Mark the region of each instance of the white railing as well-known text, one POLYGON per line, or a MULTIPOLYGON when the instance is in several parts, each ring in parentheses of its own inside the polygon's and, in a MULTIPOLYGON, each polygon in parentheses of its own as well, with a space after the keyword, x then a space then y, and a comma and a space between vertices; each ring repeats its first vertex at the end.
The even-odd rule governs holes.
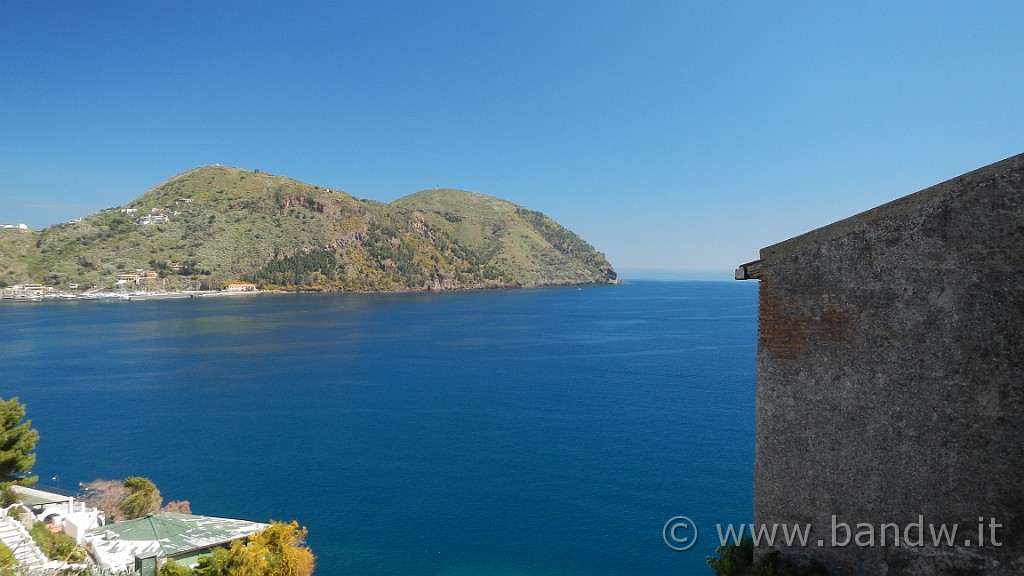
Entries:
POLYGON ((29 570, 44 565, 48 560, 43 553, 21 521, 9 516, 10 506, 4 510, 6 520, 0 520, 0 526, 6 525, 15 531, 15 541, 4 541, 5 546, 10 549, 20 566, 29 570))

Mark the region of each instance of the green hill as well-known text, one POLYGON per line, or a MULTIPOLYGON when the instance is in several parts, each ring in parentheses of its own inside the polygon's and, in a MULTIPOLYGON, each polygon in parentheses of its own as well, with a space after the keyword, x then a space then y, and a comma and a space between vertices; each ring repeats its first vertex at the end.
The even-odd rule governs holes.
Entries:
POLYGON ((435 189, 422 191, 395 201, 392 205, 423 214, 430 224, 444 231, 447 235, 501 269, 511 271, 516 280, 525 285, 558 284, 580 284, 613 280, 615 275, 605 257, 576 235, 540 213, 491 196, 469 192, 446 189, 435 189))
POLYGON ((180 174, 121 207, 106 210, 75 223, 61 224, 36 232, 0 231, 0 284, 35 283, 62 287, 69 285, 111 287, 127 273, 132 283, 159 288, 216 288, 230 281, 250 281, 269 288, 316 290, 402 291, 508 287, 616 282, 616 275, 604 256, 580 238, 542 214, 491 196, 447 189, 425 190, 388 204, 359 199, 344 192, 263 173, 222 166, 204 166, 180 174))

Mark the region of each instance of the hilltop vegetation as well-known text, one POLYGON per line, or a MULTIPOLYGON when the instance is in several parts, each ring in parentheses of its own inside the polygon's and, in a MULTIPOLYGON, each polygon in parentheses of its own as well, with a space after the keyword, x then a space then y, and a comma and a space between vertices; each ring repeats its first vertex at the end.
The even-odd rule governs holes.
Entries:
POLYGON ((447 189, 426 190, 387 204, 359 199, 344 192, 263 173, 222 166, 205 166, 180 174, 121 207, 108 209, 73 223, 60 224, 38 232, 0 231, 0 286, 31 282, 58 287, 114 287, 119 280, 130 288, 215 289, 234 281, 248 281, 266 288, 303 290, 402 291, 616 282, 616 276, 605 257, 579 237, 542 214, 491 196, 447 189))

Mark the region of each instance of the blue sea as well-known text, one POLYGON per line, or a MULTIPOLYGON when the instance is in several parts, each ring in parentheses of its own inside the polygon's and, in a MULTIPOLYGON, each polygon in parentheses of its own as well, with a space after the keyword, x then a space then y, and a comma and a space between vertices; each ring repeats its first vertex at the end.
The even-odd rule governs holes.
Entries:
POLYGON ((757 294, 754 284, 734 282, 634 282, 616 286, 420 294, 281 294, 157 301, 0 303, 0 397, 19 396, 41 437, 35 471, 44 483, 68 489, 97 478, 150 477, 168 500, 189 500, 194 513, 257 520, 297 520, 309 528, 308 543, 318 557, 317 574, 328 576, 634 576, 710 574, 704 559, 717 545, 716 523, 751 522, 757 294), (678 514, 692 518, 701 529, 696 547, 684 553, 671 550, 662 539, 665 522, 678 514))

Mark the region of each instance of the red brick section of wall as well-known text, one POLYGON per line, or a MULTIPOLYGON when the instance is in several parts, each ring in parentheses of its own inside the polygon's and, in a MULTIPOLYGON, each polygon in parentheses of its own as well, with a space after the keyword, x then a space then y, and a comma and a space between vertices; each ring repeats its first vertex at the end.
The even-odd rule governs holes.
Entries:
POLYGON ((817 313, 813 315, 792 312, 794 301, 777 292, 771 277, 768 263, 764 263, 759 275, 759 311, 758 316, 759 330, 758 341, 759 349, 766 352, 775 358, 792 361, 798 360, 803 349, 812 338, 822 342, 839 342, 853 340, 853 332, 850 325, 850 312, 831 301, 825 294, 809 300, 810 305, 817 313))
POLYGON ((787 313, 785 304, 775 290, 769 270, 762 268, 759 279, 759 304, 758 323, 759 327, 758 342, 759 349, 766 351, 773 357, 788 360, 796 360, 806 341, 806 318, 787 313))

